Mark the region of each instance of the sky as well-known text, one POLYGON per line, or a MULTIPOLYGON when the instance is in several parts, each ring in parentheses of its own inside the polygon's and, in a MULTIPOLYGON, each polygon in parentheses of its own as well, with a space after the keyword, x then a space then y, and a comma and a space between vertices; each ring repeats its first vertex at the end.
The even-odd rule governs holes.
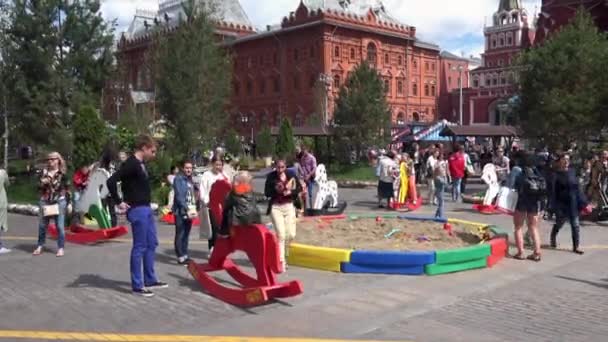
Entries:
MULTIPOLYGON (((417 27, 417 36, 421 39, 439 44, 441 48, 456 54, 473 55, 479 55, 483 50, 483 32, 484 22, 490 24, 492 15, 498 8, 499 0, 382 0, 384 5, 389 14, 406 24, 417 27)), ((241 4, 252 22, 257 28, 261 29, 270 24, 280 23, 283 17, 296 9, 301 0, 240 0, 241 4)), ((136 9, 158 9, 158 0, 102 0, 102 13, 107 20, 117 20, 117 32, 121 32, 127 29, 136 9)), ((531 19, 535 12, 540 11, 541 0, 522 0, 523 4, 531 19)))

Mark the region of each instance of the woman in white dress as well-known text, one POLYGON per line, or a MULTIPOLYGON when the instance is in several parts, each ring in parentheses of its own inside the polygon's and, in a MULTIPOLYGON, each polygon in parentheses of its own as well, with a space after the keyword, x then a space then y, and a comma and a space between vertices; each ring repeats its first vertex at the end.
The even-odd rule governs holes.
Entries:
MULTIPOLYGON (((4 169, 0 169, 0 235, 6 232, 8 228, 7 224, 8 206, 7 196, 5 187, 9 184, 9 178, 7 173, 4 169)), ((10 252, 11 250, 2 246, 1 235, 0 238, 0 254, 5 254, 10 252)))

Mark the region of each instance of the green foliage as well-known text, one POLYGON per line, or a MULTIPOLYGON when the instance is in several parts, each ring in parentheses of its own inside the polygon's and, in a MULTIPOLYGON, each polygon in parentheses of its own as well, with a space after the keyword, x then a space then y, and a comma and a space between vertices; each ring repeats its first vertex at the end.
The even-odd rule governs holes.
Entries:
POLYGON ((361 163, 362 164, 348 165, 343 164, 339 165, 333 164, 329 167, 328 174, 331 179, 337 180, 360 181, 368 181, 373 182, 378 180, 375 174, 375 168, 371 167, 370 165, 361 163))
POLYGON ((231 62, 226 50, 217 44, 214 25, 211 16, 215 9, 209 5, 201 5, 198 1, 188 0, 183 4, 186 15, 186 22, 181 23, 177 29, 170 34, 159 34, 156 39, 155 71, 158 100, 162 114, 170 124, 169 140, 168 144, 172 151, 186 155, 190 155, 192 151, 200 146, 204 138, 218 136, 226 121, 225 109, 229 99, 231 88, 231 62))
POLYGON ((18 113, 20 119, 15 129, 23 142, 46 144, 50 148, 65 152, 71 152, 71 124, 73 113, 85 103, 99 103, 103 83, 112 65, 113 23, 106 23, 99 12, 100 2, 96 0, 67 2, 60 0, 37 1, 27 0, 13 0, 3 13, 7 15, 8 26, 6 39, 2 47, 2 57, 10 71, 10 76, 7 81, 11 112, 18 113))
POLYGON ((115 134, 115 139, 118 144, 119 149, 122 151, 133 151, 135 145, 135 141, 137 134, 129 129, 125 127, 117 127, 115 134))
POLYGON ((295 142, 293 134, 293 129, 291 123, 288 118, 283 118, 280 126, 279 133, 275 150, 276 156, 280 158, 285 158, 291 160, 295 153, 295 142))
POLYGON ((273 155, 274 149, 274 143, 270 128, 266 125, 260 132, 257 137, 256 146, 257 154, 262 157, 269 157, 273 155))
POLYGON ((390 134, 390 110, 386 99, 384 85, 376 69, 369 66, 366 62, 362 62, 353 72, 339 92, 339 97, 336 102, 336 108, 334 116, 337 146, 348 147, 359 155, 368 146, 383 146, 389 142, 390 134))
POLYGON ((242 146, 239 137, 238 133, 233 129, 230 129, 226 135, 225 141, 224 141, 226 149, 228 153, 233 155, 236 156, 240 155, 242 152, 242 146))
POLYGON ((74 136, 74 144, 73 163, 76 168, 90 164, 99 158, 104 147, 107 142, 106 126, 94 108, 87 106, 81 108, 76 114, 73 124, 74 136))
POLYGON ((608 39, 605 33, 599 33, 589 14, 581 9, 570 24, 554 34, 542 45, 524 53, 518 62, 521 68, 519 80, 521 102, 513 114, 527 137, 534 139, 540 139, 553 148, 560 148, 574 141, 583 142, 592 136, 598 136, 602 128, 608 127, 608 78, 605 68, 608 63, 608 39))
POLYGON ((166 182, 166 177, 170 172, 172 166, 176 164, 178 160, 175 157, 172 153, 166 150, 162 149, 157 152, 157 155, 155 159, 148 163, 147 167, 150 175, 151 182, 154 184, 161 184, 162 182, 166 182))

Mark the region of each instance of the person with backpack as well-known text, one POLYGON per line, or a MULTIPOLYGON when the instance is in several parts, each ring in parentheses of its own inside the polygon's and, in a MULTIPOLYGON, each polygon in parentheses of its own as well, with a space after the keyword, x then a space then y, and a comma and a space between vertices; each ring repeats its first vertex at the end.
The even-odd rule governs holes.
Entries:
POLYGON ((522 152, 522 171, 515 180, 514 188, 518 190, 518 198, 513 218, 515 240, 517 249, 517 253, 513 258, 519 260, 524 260, 524 241, 523 226, 527 222, 528 232, 532 238, 533 244, 533 252, 526 259, 538 262, 541 261, 541 245, 538 227, 540 213, 543 208, 544 198, 547 192, 547 184, 545 179, 540 172, 535 166, 535 162, 533 156, 526 154, 522 152))
POLYGON ((550 235, 550 244, 552 248, 557 248, 557 235, 567 220, 570 222, 572 233, 573 252, 580 255, 585 254, 580 248, 580 227, 579 212, 588 205, 587 199, 580 189, 574 169, 570 167, 570 156, 567 154, 559 154, 557 161, 557 165, 556 169, 552 175, 550 183, 550 193, 549 200, 556 215, 556 220, 550 235))

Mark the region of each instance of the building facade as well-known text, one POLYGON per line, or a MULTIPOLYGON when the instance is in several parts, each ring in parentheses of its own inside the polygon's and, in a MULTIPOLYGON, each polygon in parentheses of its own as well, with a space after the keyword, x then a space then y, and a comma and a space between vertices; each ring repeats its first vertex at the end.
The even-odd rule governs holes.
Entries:
POLYGON ((541 10, 537 22, 537 31, 535 40, 535 44, 540 44, 551 34, 557 31, 569 22, 575 15, 577 10, 582 7, 589 11, 594 19, 596 24, 600 30, 608 32, 608 1, 602 0, 543 0, 541 10))
POLYGON ((485 45, 480 66, 470 72, 470 87, 463 89, 462 98, 458 91, 452 91, 445 102, 451 110, 446 111, 448 115, 445 119, 465 125, 499 125, 508 123, 508 104, 515 92, 514 82, 516 75, 513 64, 516 58, 521 51, 532 46, 534 40, 535 32, 529 25, 527 12, 521 4, 521 0, 500 0, 498 9, 493 15, 491 25, 484 28, 485 45), (462 106, 462 119, 456 116, 462 106))
MULTIPOLYGON (((261 32, 256 32, 237 0, 221 1, 217 26, 218 41, 234 56, 233 92, 229 111, 232 120, 248 132, 259 129, 262 125, 276 125, 281 118, 288 116, 296 126, 304 126, 314 122, 330 123, 339 90, 355 67, 364 60, 376 67, 385 84, 393 121, 396 125, 411 122, 435 122, 438 117, 438 100, 441 89, 441 65, 440 50, 437 45, 419 40, 416 36, 416 28, 401 23, 390 15, 380 0, 302 0, 296 9, 283 19, 280 25, 268 26, 261 32)), ((161 1, 158 13, 139 11, 118 45, 118 62, 123 73, 119 81, 113 83, 115 92, 123 95, 108 96, 104 110, 106 118, 115 119, 123 109, 135 106, 137 111, 159 116, 155 109, 153 76, 150 69, 151 34, 153 25, 165 25, 168 32, 176 26, 181 13, 181 0, 161 1)))

